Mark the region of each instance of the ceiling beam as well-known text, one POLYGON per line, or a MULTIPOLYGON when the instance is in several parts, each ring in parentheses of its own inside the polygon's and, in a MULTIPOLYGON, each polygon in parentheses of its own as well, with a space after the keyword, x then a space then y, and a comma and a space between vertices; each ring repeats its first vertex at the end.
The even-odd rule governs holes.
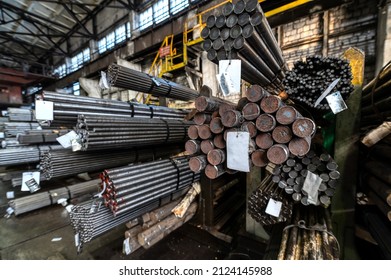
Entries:
POLYGON ((92 35, 88 29, 83 25, 74 13, 71 4, 71 8, 70 8, 66 5, 68 4, 62 3, 62 5, 68 13, 76 22, 86 33, 87 35, 85 36, 90 37, 92 37, 92 35))

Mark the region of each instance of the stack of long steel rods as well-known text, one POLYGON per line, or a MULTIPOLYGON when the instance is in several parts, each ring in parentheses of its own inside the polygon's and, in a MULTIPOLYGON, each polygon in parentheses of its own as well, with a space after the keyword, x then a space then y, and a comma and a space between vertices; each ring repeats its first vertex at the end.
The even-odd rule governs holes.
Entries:
POLYGON ((315 106, 316 101, 333 81, 340 78, 340 80, 332 92, 339 91, 343 99, 345 100, 349 97, 353 90, 353 86, 351 82, 352 77, 351 68, 348 61, 338 58, 314 56, 307 57, 305 61, 295 61, 294 68, 288 72, 284 80, 284 86, 291 99, 295 101, 315 109, 322 110, 329 110, 330 108, 326 98, 322 100, 319 105, 315 106))
POLYGON ((148 202, 155 200, 160 197, 186 187, 199 180, 200 174, 192 172, 189 168, 187 157, 179 157, 177 158, 155 161, 147 163, 105 170, 101 175, 102 183, 101 187, 106 206, 110 208, 114 215, 117 215, 134 210, 148 202))
POLYGON ((117 149, 117 148, 141 146, 157 144, 164 144, 177 142, 184 142, 187 137, 187 129, 191 123, 183 121, 177 120, 149 119, 143 118, 138 119, 98 117, 86 116, 80 115, 78 121, 76 130, 81 140, 82 150, 117 149))
POLYGON ((81 195, 96 193, 99 188, 98 188, 100 180, 96 179, 97 180, 93 180, 68 186, 30 195, 23 197, 14 199, 9 202, 9 206, 13 208, 16 216, 21 214, 42 208, 51 205, 57 204, 58 200, 62 198, 68 199, 83 196, 81 195))
POLYGON ((272 175, 268 174, 262 181, 259 187, 254 191, 253 191, 248 200, 248 212, 253 219, 259 223, 266 225, 270 225, 289 220, 292 214, 293 203, 289 199, 283 190, 279 189, 272 179, 272 175), (281 203, 281 207, 279 213, 268 214, 266 210, 269 203, 276 203, 281 203), (272 202, 269 200, 273 200, 272 202))
POLYGON ((332 225, 330 215, 327 209, 310 207, 295 207, 291 223, 284 229, 280 248, 278 256, 278 260, 339 260, 340 250, 338 242, 332 231, 332 225))
POLYGON ((170 146, 162 146, 155 150, 153 147, 142 149, 111 150, 107 151, 74 152, 70 151, 50 151, 46 152, 41 156, 40 165, 41 176, 47 180, 54 178, 74 175, 85 172, 99 171, 105 168, 110 168, 140 161, 146 161, 177 154, 181 151, 180 147, 176 145, 170 146))
POLYGON ((247 131, 250 135, 250 147, 249 151, 252 163, 259 167, 265 167, 268 163, 281 164, 285 162, 291 154, 302 157, 311 149, 311 138, 315 132, 315 123, 310 119, 302 116, 294 107, 287 105, 277 96, 270 93, 258 85, 252 85, 246 92, 246 97, 241 99, 236 105, 218 99, 202 97, 197 98, 195 104, 198 112, 194 117, 195 125, 189 126, 188 135, 190 139, 185 146, 187 152, 192 155, 197 155, 190 162, 191 170, 198 171, 205 169, 206 176, 213 179, 223 174, 226 169, 224 165, 226 157, 226 141, 227 133, 233 131, 247 131))
POLYGON ((296 202, 306 206, 310 205, 308 201, 308 194, 303 189, 303 185, 307 177, 308 171, 319 176, 321 180, 321 183, 317 191, 318 196, 316 205, 321 205, 326 208, 331 204, 331 200, 335 192, 335 190, 338 185, 338 179, 340 178, 340 174, 338 171, 338 166, 336 163, 328 153, 324 152, 318 156, 314 150, 310 150, 303 158, 290 158, 283 164, 270 169, 273 175, 273 180, 278 186, 280 188, 296 202))
POLYGON ((19 134, 24 133, 25 131, 39 128, 40 125, 38 123, 34 122, 8 122, 4 123, 4 133, 6 137, 15 137, 19 134))
POLYGON ((15 108, 9 107, 8 109, 7 107, 7 112, 6 116, 8 117, 9 121, 24 122, 36 122, 36 121, 33 109, 29 109, 15 108))
POLYGON ((50 146, 37 146, 29 147, 31 146, 14 148, 4 149, 0 149, 0 166, 4 166, 19 165, 38 162, 40 161, 40 156, 44 153, 50 150, 61 150, 64 148, 59 145, 54 145, 50 146))
POLYGON ((81 96, 68 95, 45 91, 39 98, 45 101, 49 101, 53 102, 54 109, 53 111, 54 123, 67 125, 73 127, 79 116, 77 115, 106 117, 139 118, 152 118, 175 119, 183 119, 186 115, 188 111, 156 106, 150 106, 138 103, 104 99, 81 96))
POLYGON ((188 186, 179 190, 174 190, 145 203, 141 206, 129 211, 124 212, 113 217, 113 215, 110 209, 101 205, 101 201, 88 201, 77 205, 73 207, 70 213, 70 218, 71 224, 76 234, 77 239, 78 251, 82 250, 84 244, 114 228, 119 225, 124 224, 140 216, 157 208, 162 205, 174 200, 183 195, 188 191, 188 186))
POLYGON ((17 135, 16 140, 21 144, 35 144, 48 143, 57 142, 56 139, 57 138, 69 132, 69 130, 65 129, 61 130, 28 130, 23 133, 17 135))
POLYGON ((149 93, 155 96, 164 97, 186 101, 193 100, 199 96, 198 92, 194 90, 179 84, 160 78, 151 76, 147 74, 128 68, 119 65, 113 64, 108 67, 108 75, 109 81, 111 85, 117 87, 136 91, 145 93, 149 93))
POLYGON ((206 27, 202 30, 201 35, 205 40, 203 44, 203 49, 208 52, 208 59, 214 62, 227 59, 240 59, 242 64, 242 75, 244 79, 253 84, 257 84, 274 89, 280 89, 281 82, 284 77, 285 62, 280 49, 272 31, 257 0, 250 0, 246 1, 240 0, 236 4, 228 3, 223 7, 222 15, 218 16, 212 15, 207 18, 206 27))

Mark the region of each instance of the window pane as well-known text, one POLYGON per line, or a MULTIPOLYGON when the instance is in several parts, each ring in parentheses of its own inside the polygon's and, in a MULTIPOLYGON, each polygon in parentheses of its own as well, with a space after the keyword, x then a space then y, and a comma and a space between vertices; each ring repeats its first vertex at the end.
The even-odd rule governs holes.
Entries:
POLYGON ((73 85, 73 94, 76 95, 80 95, 80 86, 79 82, 75 82, 73 85))
POLYGON ((168 0, 160 0, 153 5, 154 19, 155 23, 158 23, 168 18, 169 17, 169 13, 168 0))
POLYGON ((130 38, 131 36, 131 25, 129 21, 126 25, 127 33, 127 38, 130 38))
POLYGON ((153 15, 152 7, 151 7, 144 11, 145 12, 140 13, 139 20, 139 26, 140 30, 142 30, 152 25, 153 21, 153 15))
POLYGON ((106 51, 107 50, 106 43, 106 37, 102 38, 102 39, 98 41, 98 50, 99 54, 100 54, 106 51))
POLYGON ((89 61, 90 59, 90 48, 86 48, 83 52, 83 58, 84 56, 83 61, 84 63, 89 61))
POLYGON ((113 48, 115 44, 115 33, 114 31, 112 32, 106 36, 106 40, 107 44, 106 42, 107 49, 113 48))
POLYGON ((188 0, 170 0, 170 8, 171 8, 170 12, 171 14, 175 14, 181 11, 187 7, 189 6, 189 4, 188 0))
POLYGON ((117 44, 125 40, 126 38, 126 29, 125 25, 123 25, 119 27, 115 30, 115 43, 117 44))

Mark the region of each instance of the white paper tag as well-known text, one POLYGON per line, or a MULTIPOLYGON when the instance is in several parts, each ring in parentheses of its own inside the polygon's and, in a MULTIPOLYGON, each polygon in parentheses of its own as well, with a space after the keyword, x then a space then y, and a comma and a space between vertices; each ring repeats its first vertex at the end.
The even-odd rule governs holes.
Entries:
POLYGON ((107 76, 106 72, 102 71, 101 72, 101 77, 99 81, 99 85, 101 89, 108 89, 110 88, 109 85, 107 78, 107 76))
POLYGON ((53 242, 57 242, 62 240, 62 237, 54 237, 54 239, 53 237, 51 241, 53 242))
POLYGON ((318 202, 318 189, 322 182, 322 179, 317 175, 309 171, 308 170, 303 186, 302 190, 308 195, 308 200, 307 198, 308 203, 316 205, 318 202))
POLYGON ((75 243, 75 247, 79 247, 80 243, 80 238, 79 233, 76 233, 74 237, 75 243))
POLYGON ((65 207, 67 204, 67 199, 63 198, 61 198, 57 200, 57 204, 60 204, 65 207))
POLYGON ((339 91, 336 92, 326 97, 326 99, 333 113, 336 114, 343 111, 347 109, 347 106, 342 97, 339 91))
POLYGON ((69 214, 72 210, 72 207, 75 205, 70 204, 65 207, 65 208, 69 214))
POLYGON ((77 139, 79 138, 76 132, 72 130, 64 135, 61 136, 55 139, 61 144, 61 146, 64 148, 68 148, 72 146, 72 141, 77 139))
POLYGON ((35 109, 36 119, 46 121, 51 120, 49 121, 53 120, 53 102, 48 101, 36 100, 35 103, 35 109))
POLYGON ((219 74, 217 75, 217 79, 219 83, 221 89, 224 96, 227 96, 233 94, 238 94, 241 92, 241 88, 240 84, 241 80, 241 60, 220 60, 219 63, 219 74))
POLYGON ((282 206, 282 202, 274 200, 275 199, 270 198, 266 208, 265 212, 270 215, 278 218, 280 214, 282 206))
POLYGON ((72 150, 73 152, 80 151, 82 149, 82 145, 79 142, 79 138, 75 139, 74 138, 71 142, 72 150))
POLYGON ((249 145, 250 137, 248 132, 227 132, 227 167, 230 169, 245 172, 250 172, 249 157, 249 145))
POLYGON ((14 213, 14 209, 12 207, 8 207, 6 210, 6 211, 8 215, 12 215, 14 213))
POLYGON ((22 176, 22 184, 21 191, 30 191, 31 193, 39 190, 40 188, 39 183, 40 185, 40 172, 24 172, 22 176))
POLYGON ((3 139, 5 138, 4 132, 0 132, 0 138, 3 139))
POLYGON ((8 191, 6 194, 7 199, 13 199, 15 197, 14 192, 15 191, 8 191))
POLYGON ((124 252, 127 256, 128 255, 131 253, 131 250, 129 242, 129 238, 126 238, 123 243, 123 246, 124 252))

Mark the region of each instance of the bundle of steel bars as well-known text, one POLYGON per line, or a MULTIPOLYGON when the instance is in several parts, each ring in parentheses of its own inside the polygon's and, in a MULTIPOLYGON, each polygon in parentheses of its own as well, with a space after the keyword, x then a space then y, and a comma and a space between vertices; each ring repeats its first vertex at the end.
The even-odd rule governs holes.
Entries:
POLYGON ((268 174, 262 181, 259 187, 255 190, 252 193, 248 199, 248 212, 253 219, 259 223, 265 225, 270 225, 289 220, 292 214, 293 204, 282 189, 279 189, 275 183, 272 179, 272 175, 268 174), (275 213, 269 212, 268 214, 267 209, 269 203, 276 204, 281 202, 281 207, 279 211, 275 213))
POLYGON ((46 152, 50 150, 61 150, 64 148, 59 145, 53 145, 49 146, 30 146, 4 149, 0 149, 0 166, 6 166, 26 164, 31 163, 35 163, 40 161, 40 157, 46 152))
POLYGON ((131 163, 146 161, 177 154, 183 150, 177 145, 172 145, 170 146, 161 146, 157 148, 152 147, 140 149, 129 149, 101 151, 77 152, 67 151, 47 151, 41 156, 40 165, 41 176, 47 180, 54 178, 74 175, 85 172, 101 171, 102 169, 115 167, 131 163))
POLYGON ((111 85, 117 87, 136 91, 145 93, 149 93, 155 96, 169 98, 186 101, 189 101, 193 100, 199 96, 198 92, 194 90, 179 84, 160 78, 151 76, 147 74, 128 68, 115 64, 111 64, 108 69, 108 78, 111 85))
POLYGON ((339 78, 340 79, 333 91, 339 91, 343 99, 346 100, 353 91, 351 67, 348 61, 343 59, 330 57, 310 56, 312 57, 307 57, 305 61, 299 61, 295 62, 294 67, 291 71, 287 72, 284 82, 284 86, 291 99, 312 108, 319 110, 329 110, 330 108, 325 98, 315 107, 315 103, 317 100, 333 81, 339 78))
POLYGON ((221 60, 232 59, 241 59, 242 78, 253 84, 259 84, 272 90, 281 89, 281 82, 284 77, 285 63, 276 39, 257 0, 250 0, 246 1, 240 0, 236 4, 228 3, 223 7, 222 14, 218 16, 212 15, 207 18, 206 27, 202 30, 201 35, 204 40, 203 49, 208 52, 208 59, 216 63, 221 60))
POLYGON ((81 140, 82 150, 94 150, 111 149, 159 144, 163 144, 179 142, 184 142, 187 137, 187 129, 191 123, 179 120, 148 119, 144 118, 137 119, 98 117, 86 116, 80 115, 77 124, 76 131, 81 140))
POLYGON ((40 126, 38 123, 34 122, 7 122, 5 123, 4 124, 4 131, 5 137, 15 137, 19 134, 21 134, 25 132, 26 131, 39 128, 40 126))
POLYGON ((330 215, 327 209, 319 207, 315 208, 311 207, 301 207, 298 205, 293 212, 293 217, 291 223, 286 226, 283 232, 278 258, 280 260, 339 260, 340 250, 338 241, 332 232, 332 225, 330 215))
POLYGON ((176 158, 168 159, 150 162, 136 165, 128 166, 105 170, 101 175, 102 182, 101 186, 106 206, 111 209, 114 215, 119 215, 133 210, 147 203, 165 195, 184 188, 199 180, 201 174, 190 171, 187 157, 178 157, 176 158))
POLYGON ((150 201, 145 201, 145 203, 134 209, 117 215, 114 218, 110 209, 103 206, 101 200, 87 201, 72 207, 70 214, 70 222, 76 234, 76 243, 79 253, 82 249, 84 244, 114 228, 119 225, 124 224, 140 216, 184 195, 189 190, 189 184, 188 186, 178 190, 174 190, 163 194, 150 201))
POLYGON ((290 154, 301 157, 310 151, 311 139, 315 133, 316 126, 313 120, 302 116, 295 107, 285 104, 279 96, 273 95, 258 85, 253 85, 247 89, 245 98, 240 99, 236 106, 223 100, 214 98, 198 97, 194 103, 198 112, 194 117, 194 121, 198 124, 189 127, 188 135, 191 140, 186 142, 185 148, 188 153, 196 156, 189 162, 193 171, 199 171, 205 169, 205 174, 211 179, 217 178, 227 170, 224 166, 226 159, 226 138, 228 132, 239 131, 245 131, 250 133, 249 152, 252 164, 259 167, 264 167, 270 162, 276 164, 282 164, 288 160, 290 154))
POLYGON ((19 144, 35 144, 48 143, 57 142, 56 138, 57 138, 69 132, 68 128, 61 130, 28 130, 23 133, 17 135, 16 139, 19 144))
POLYGON ((36 122, 34 111, 35 110, 30 109, 16 108, 9 107, 8 109, 7 107, 6 116, 8 117, 9 121, 24 122, 36 122))
POLYGON ((188 112, 184 110, 173 109, 159 106, 153 106, 141 104, 133 102, 127 102, 81 96, 68 95, 44 91, 42 95, 37 97, 40 99, 53 102, 53 124, 59 124, 66 125, 69 127, 73 127, 77 121, 78 115, 103 117, 138 118, 151 118, 174 119, 183 119, 188 112))
POLYGON ((100 180, 98 179, 80 183, 39 193, 33 194, 23 197, 14 199, 9 202, 9 206, 14 209, 14 212, 16 216, 21 214, 42 208, 50 205, 54 205, 58 203, 58 200, 62 198, 67 199, 79 197, 83 195, 88 194, 97 193, 100 180))
POLYGON ((318 156, 314 150, 310 150, 303 158, 290 158, 283 164, 270 169, 270 170, 273 175, 273 182, 277 184, 279 188, 283 189, 287 195, 291 196, 292 200, 306 206, 310 205, 308 201, 308 193, 302 189, 307 176, 308 172, 315 174, 320 177, 321 182, 317 190, 316 205, 321 205, 326 208, 331 204, 331 200, 338 185, 338 180, 340 177, 337 164, 327 152, 323 152, 318 156))

